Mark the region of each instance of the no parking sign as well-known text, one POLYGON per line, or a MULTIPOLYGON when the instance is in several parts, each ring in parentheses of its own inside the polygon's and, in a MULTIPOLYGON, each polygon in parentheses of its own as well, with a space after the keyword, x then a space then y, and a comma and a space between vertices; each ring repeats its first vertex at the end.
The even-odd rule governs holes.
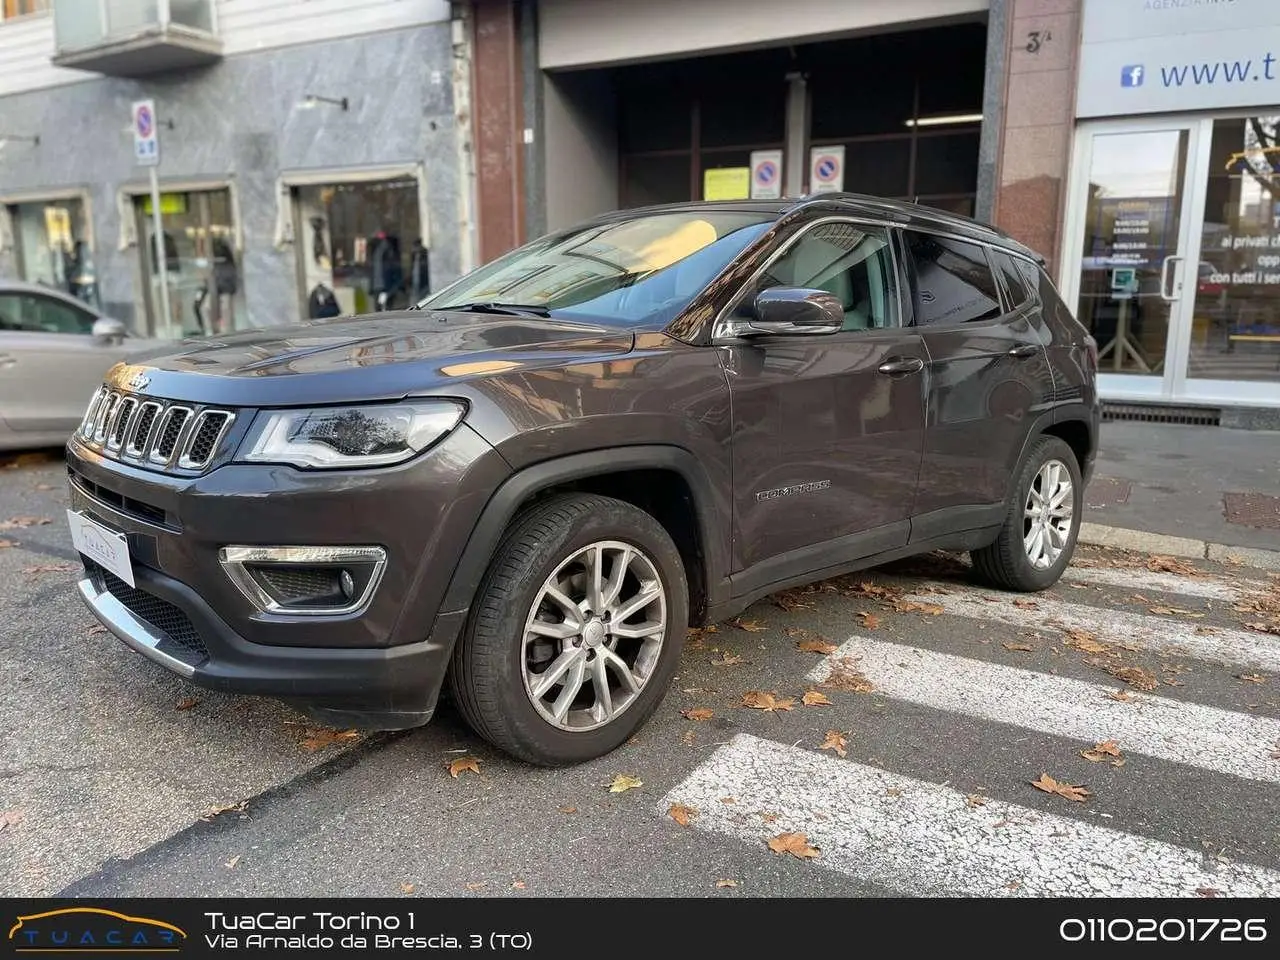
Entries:
POLYGON ((750 197, 754 199, 780 199, 782 192, 782 162, 783 152, 779 150, 752 151, 750 159, 751 174, 750 197))
POLYGON ((810 157, 810 193, 840 192, 844 190, 844 173, 845 149, 842 145, 829 147, 812 147, 810 157))

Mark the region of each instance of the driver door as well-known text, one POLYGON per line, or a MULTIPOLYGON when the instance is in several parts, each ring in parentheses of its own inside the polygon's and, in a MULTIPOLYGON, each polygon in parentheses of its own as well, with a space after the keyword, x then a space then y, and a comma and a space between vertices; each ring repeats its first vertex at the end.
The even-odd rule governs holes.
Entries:
POLYGON ((846 312, 842 331, 828 335, 776 335, 726 341, 721 346, 732 402, 732 454, 736 561, 735 594, 906 544, 923 451, 927 356, 921 336, 902 326, 900 273, 886 228, 844 218, 827 218, 811 224, 788 242, 731 308, 733 320, 750 320, 756 294, 772 286, 819 288, 838 296, 846 312))

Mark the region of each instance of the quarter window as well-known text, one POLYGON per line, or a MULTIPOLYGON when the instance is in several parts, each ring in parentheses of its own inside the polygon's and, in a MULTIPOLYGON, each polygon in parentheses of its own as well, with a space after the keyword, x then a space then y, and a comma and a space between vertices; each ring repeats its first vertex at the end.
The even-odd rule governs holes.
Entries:
POLYGON ((904 234, 915 267, 917 282, 914 324, 918 326, 978 322, 993 319, 1001 315, 1002 311, 996 281, 982 246, 939 236, 908 231, 904 234))
POLYGON ((739 314, 750 314, 755 295, 766 289, 779 286, 825 290, 840 299, 845 315, 843 330, 852 331, 889 327, 897 324, 895 275, 887 231, 879 228, 851 222, 823 223, 807 231, 780 257, 770 265, 739 309, 739 314))
POLYGON ((992 260, 1002 277, 1009 296, 1011 309, 1017 309, 1032 299, 1032 291, 1014 259, 1011 255, 1002 251, 991 250, 992 260))

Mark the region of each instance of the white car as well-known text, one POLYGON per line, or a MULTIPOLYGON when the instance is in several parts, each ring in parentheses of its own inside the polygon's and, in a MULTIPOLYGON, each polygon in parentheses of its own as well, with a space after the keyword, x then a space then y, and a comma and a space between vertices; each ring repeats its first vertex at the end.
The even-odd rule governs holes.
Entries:
POLYGON ((81 301, 49 287, 21 282, 0 280, 0 450, 31 449, 63 445, 78 426, 88 401, 110 367, 123 358, 161 345, 159 341, 134 338, 123 322, 103 316, 81 301))

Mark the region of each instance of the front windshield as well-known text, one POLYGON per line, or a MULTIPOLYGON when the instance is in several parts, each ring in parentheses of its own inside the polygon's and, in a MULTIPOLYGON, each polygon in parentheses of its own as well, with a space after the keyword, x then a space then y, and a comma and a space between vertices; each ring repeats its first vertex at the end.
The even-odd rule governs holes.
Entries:
POLYGON ((578 228, 539 239, 470 274, 418 305, 428 309, 449 309, 471 304, 496 303, 544 307, 555 315, 613 324, 665 323, 674 317, 774 220, 769 214, 701 210, 663 213, 578 228))

